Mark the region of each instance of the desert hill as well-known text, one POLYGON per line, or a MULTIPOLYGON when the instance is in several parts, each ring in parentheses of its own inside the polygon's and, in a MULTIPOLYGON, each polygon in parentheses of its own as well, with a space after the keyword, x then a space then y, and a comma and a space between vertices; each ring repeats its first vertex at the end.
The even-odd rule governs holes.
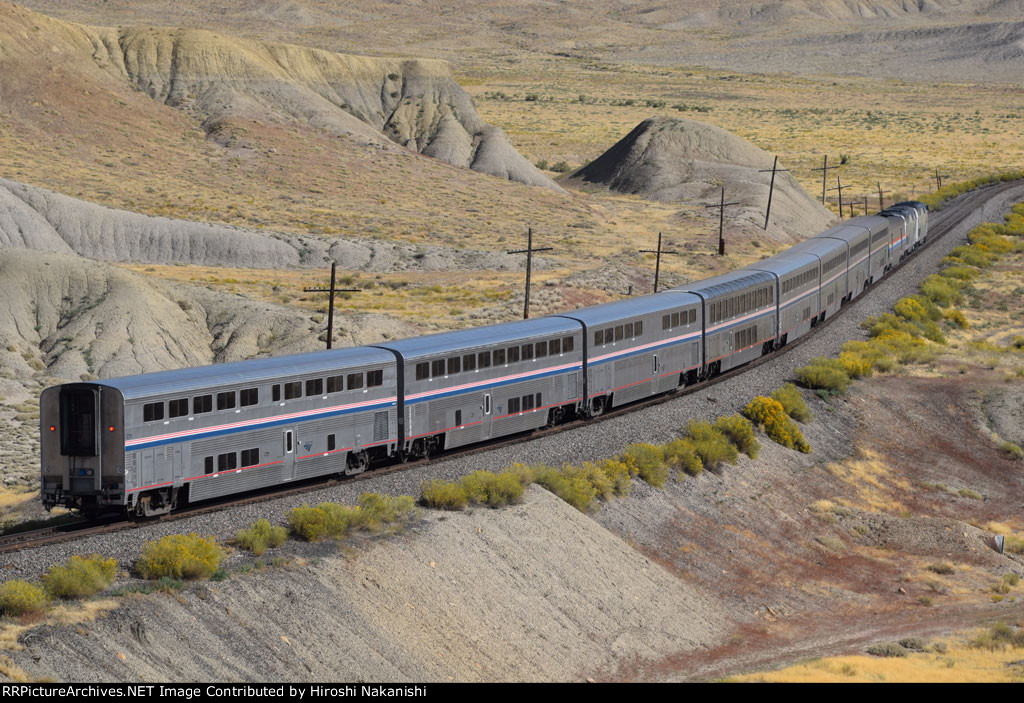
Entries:
MULTIPOLYGON (((573 173, 567 182, 582 186, 592 184, 658 201, 693 204, 718 202, 722 185, 726 188, 726 200, 741 203, 728 214, 762 226, 771 174, 758 172, 772 167, 774 157, 749 142, 720 128, 692 120, 659 117, 646 120, 594 161, 573 173)), ((790 173, 777 173, 772 204, 770 231, 808 236, 828 228, 834 217, 805 191, 790 173)))

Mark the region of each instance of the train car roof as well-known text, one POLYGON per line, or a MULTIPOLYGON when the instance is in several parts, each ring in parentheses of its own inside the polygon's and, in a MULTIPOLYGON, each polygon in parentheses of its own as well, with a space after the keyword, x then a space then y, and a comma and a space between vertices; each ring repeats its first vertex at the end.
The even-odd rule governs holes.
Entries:
POLYGON ((844 222, 829 229, 817 235, 811 239, 805 241, 812 241, 816 239, 824 239, 828 238, 837 239, 841 239, 848 242, 851 242, 859 238, 865 237, 870 233, 863 227, 852 225, 844 222))
POLYGON ((676 292, 690 292, 716 296, 744 290, 751 286, 763 283, 769 284, 774 282, 774 278, 765 273, 748 269, 741 269, 727 273, 718 275, 708 279, 692 282, 670 290, 676 292))
POLYGON ((549 316, 544 317, 435 334, 382 343, 377 346, 399 352, 406 360, 442 355, 471 348, 491 346, 497 344, 516 342, 533 337, 569 334, 582 331, 578 322, 559 317, 549 316))
POLYGON ((319 373, 328 373, 364 365, 393 363, 395 359, 392 353, 371 347, 350 347, 276 357, 262 358, 98 380, 91 382, 118 389, 126 400, 159 395, 190 392, 245 383, 257 383, 319 373))
POLYGON ((558 316, 581 321, 588 326, 593 326, 616 322, 621 320, 646 314, 653 314, 670 311, 689 304, 700 304, 701 300, 698 296, 672 289, 661 293, 620 300, 562 313, 558 316))
POLYGON ((819 258, 809 253, 793 252, 788 250, 748 265, 747 270, 769 271, 777 275, 783 275, 799 269, 811 263, 819 263, 819 258))
MULTIPOLYGON (((847 243, 838 241, 834 238, 822 238, 816 237, 803 241, 787 250, 786 253, 809 253, 821 256, 829 256, 839 251, 846 251, 847 247, 847 243)), ((855 227, 861 234, 865 234, 864 230, 855 227)))
POLYGON ((871 215, 867 216, 860 216, 847 220, 846 223, 849 226, 854 226, 863 227, 872 231, 872 233, 876 233, 887 230, 889 225, 887 218, 877 215, 871 215))

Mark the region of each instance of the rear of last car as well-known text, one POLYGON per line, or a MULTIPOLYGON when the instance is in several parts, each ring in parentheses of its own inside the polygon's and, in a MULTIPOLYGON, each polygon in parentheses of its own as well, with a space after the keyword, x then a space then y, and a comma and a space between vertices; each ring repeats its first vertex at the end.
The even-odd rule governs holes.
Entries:
POLYGON ((120 509, 125 503, 124 401, 121 393, 114 388, 94 383, 62 384, 43 391, 40 402, 40 421, 41 499, 46 510, 59 505, 88 514, 95 514, 120 509))

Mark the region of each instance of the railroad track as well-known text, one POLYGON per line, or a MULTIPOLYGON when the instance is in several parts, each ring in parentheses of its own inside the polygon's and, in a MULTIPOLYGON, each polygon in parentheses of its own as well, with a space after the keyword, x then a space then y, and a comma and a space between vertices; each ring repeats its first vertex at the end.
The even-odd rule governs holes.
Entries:
MULTIPOLYGON (((576 420, 553 427, 491 441, 465 448, 447 451, 434 457, 379 467, 356 476, 340 479, 336 477, 321 477, 276 488, 257 491, 240 497, 229 497, 183 508, 175 513, 154 518, 135 520, 115 518, 69 523, 0 536, 0 554, 160 523, 171 522, 224 509, 306 493, 345 483, 376 478, 391 473, 421 468, 435 462, 473 455, 606 421, 637 410, 654 406, 709 389, 715 385, 777 358, 819 334, 835 320, 857 306, 877 285, 899 271, 910 258, 899 263, 863 294, 849 303, 806 335, 783 347, 746 364, 704 381, 658 396, 620 407, 588 420, 576 420)), ((982 187, 963 195, 960 201, 930 216, 928 240, 917 252, 923 251, 942 239, 987 200, 1024 182, 1014 181, 982 187)))

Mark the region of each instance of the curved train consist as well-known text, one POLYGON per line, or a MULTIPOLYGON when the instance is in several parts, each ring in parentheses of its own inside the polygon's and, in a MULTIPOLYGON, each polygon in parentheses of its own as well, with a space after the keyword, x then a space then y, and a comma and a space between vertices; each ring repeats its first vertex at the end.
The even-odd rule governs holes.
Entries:
POLYGON ((876 215, 853 218, 781 253, 733 272, 661 292, 545 317, 352 348, 238 362, 49 387, 41 395, 41 499, 47 509, 58 504, 90 513, 117 510, 142 517, 170 512, 175 506, 326 474, 362 472, 373 463, 427 456, 435 452, 556 424, 569 418, 597 416, 608 409, 691 384, 748 362, 802 336, 854 298, 927 239, 927 207, 920 202, 898 204, 876 215))

